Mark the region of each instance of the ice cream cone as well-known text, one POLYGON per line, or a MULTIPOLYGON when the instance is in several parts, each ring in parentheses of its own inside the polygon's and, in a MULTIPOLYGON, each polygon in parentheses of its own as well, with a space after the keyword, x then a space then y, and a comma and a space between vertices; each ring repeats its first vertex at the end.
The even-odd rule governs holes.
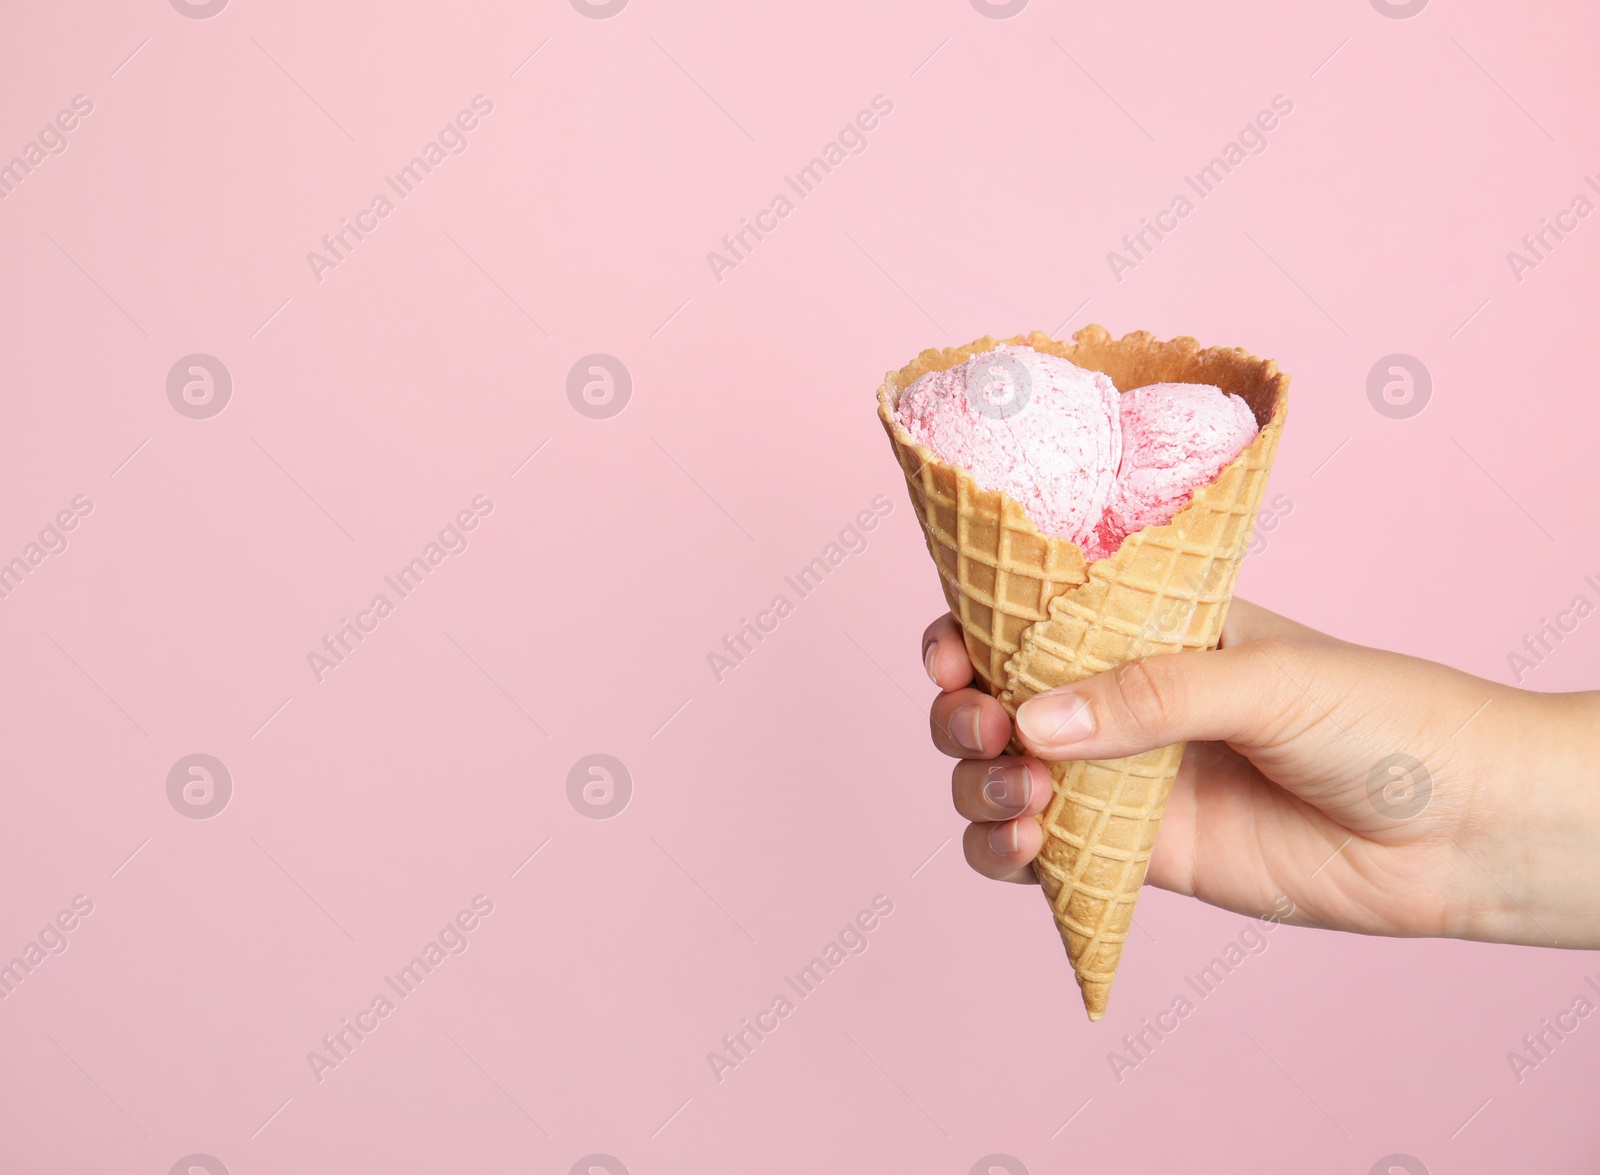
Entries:
MULTIPOLYGON (((1165 381, 1212 384, 1247 401, 1261 429, 1253 441, 1166 524, 1135 531, 1108 557, 1090 562, 1071 541, 1043 535, 1013 498, 980 488, 965 471, 940 461, 897 422, 894 413, 901 392, 924 373, 949 369, 1000 344, 989 336, 963 347, 923 353, 900 371, 889 373, 878 393, 879 411, 979 681, 1012 713, 1032 695, 1150 655, 1216 647, 1286 415, 1288 378, 1275 365, 1236 348, 1203 348, 1191 337, 1162 341, 1141 330, 1115 340, 1100 326, 1088 326, 1064 344, 1037 332, 1008 340, 1109 375, 1120 391, 1165 381)), ((1068 762, 1053 765, 1053 796, 1040 821, 1046 837, 1035 868, 1055 917, 1091 1021, 1103 1017, 1160 822, 1184 751, 1181 744, 1118 760, 1068 762)))

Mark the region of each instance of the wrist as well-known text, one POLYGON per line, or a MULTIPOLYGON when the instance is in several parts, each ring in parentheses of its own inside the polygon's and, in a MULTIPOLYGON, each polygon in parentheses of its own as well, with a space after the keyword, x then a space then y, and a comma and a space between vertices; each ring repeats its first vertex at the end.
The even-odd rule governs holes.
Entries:
POLYGON ((1475 894, 1464 937, 1482 940, 1589 949, 1600 947, 1600 692, 1553 694, 1508 691, 1496 717, 1479 732, 1472 752, 1478 763, 1458 846, 1467 858, 1459 872, 1465 893, 1475 894))

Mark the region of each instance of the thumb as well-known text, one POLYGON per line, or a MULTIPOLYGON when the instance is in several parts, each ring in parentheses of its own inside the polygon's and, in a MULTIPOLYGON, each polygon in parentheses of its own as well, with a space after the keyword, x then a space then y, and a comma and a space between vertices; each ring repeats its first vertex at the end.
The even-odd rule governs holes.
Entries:
POLYGON ((1263 745, 1282 729, 1283 719, 1308 698, 1278 667, 1265 641, 1254 641, 1224 650, 1151 656, 1034 696, 1016 710, 1016 728, 1026 750, 1046 760, 1120 758, 1191 740, 1225 741, 1241 747, 1263 745))

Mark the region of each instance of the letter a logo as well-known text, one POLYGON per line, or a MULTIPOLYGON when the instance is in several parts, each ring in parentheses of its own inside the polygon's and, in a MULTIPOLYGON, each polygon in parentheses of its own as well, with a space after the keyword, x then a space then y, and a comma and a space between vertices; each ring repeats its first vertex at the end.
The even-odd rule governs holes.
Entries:
POLYGON ((605 419, 616 416, 625 408, 631 397, 632 385, 631 374, 620 360, 610 354, 596 353, 581 357, 569 370, 566 385, 569 402, 578 413, 591 419, 605 419))
POLYGON ((581 393, 583 400, 592 407, 601 408, 609 405, 615 394, 614 381, 610 370, 599 366, 591 366, 587 372, 592 378, 583 387, 581 393))

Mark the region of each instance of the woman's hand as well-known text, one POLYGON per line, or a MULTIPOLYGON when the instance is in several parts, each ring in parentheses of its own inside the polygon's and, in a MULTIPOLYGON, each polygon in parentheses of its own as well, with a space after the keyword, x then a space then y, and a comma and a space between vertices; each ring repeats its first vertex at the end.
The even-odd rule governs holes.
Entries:
POLYGON ((1029 756, 1003 755, 1013 727, 1000 703, 970 684, 974 674, 954 619, 944 615, 924 635, 924 665, 942 692, 931 707, 932 737, 939 750, 958 759, 952 779, 955 808, 970 821, 963 843, 969 865, 990 878, 1030 883, 1043 835, 1036 819, 1052 797, 1049 761, 1118 758, 1184 741, 1188 743, 1149 867, 1147 881, 1240 913, 1282 915, 1282 894, 1295 903, 1286 921, 1372 934, 1442 936, 1592 949, 1600 939, 1600 694, 1539 695, 1492 683, 1431 662, 1342 642, 1240 600, 1233 601, 1218 651, 1151 656, 1033 698, 1017 710, 1016 734, 1029 756))

